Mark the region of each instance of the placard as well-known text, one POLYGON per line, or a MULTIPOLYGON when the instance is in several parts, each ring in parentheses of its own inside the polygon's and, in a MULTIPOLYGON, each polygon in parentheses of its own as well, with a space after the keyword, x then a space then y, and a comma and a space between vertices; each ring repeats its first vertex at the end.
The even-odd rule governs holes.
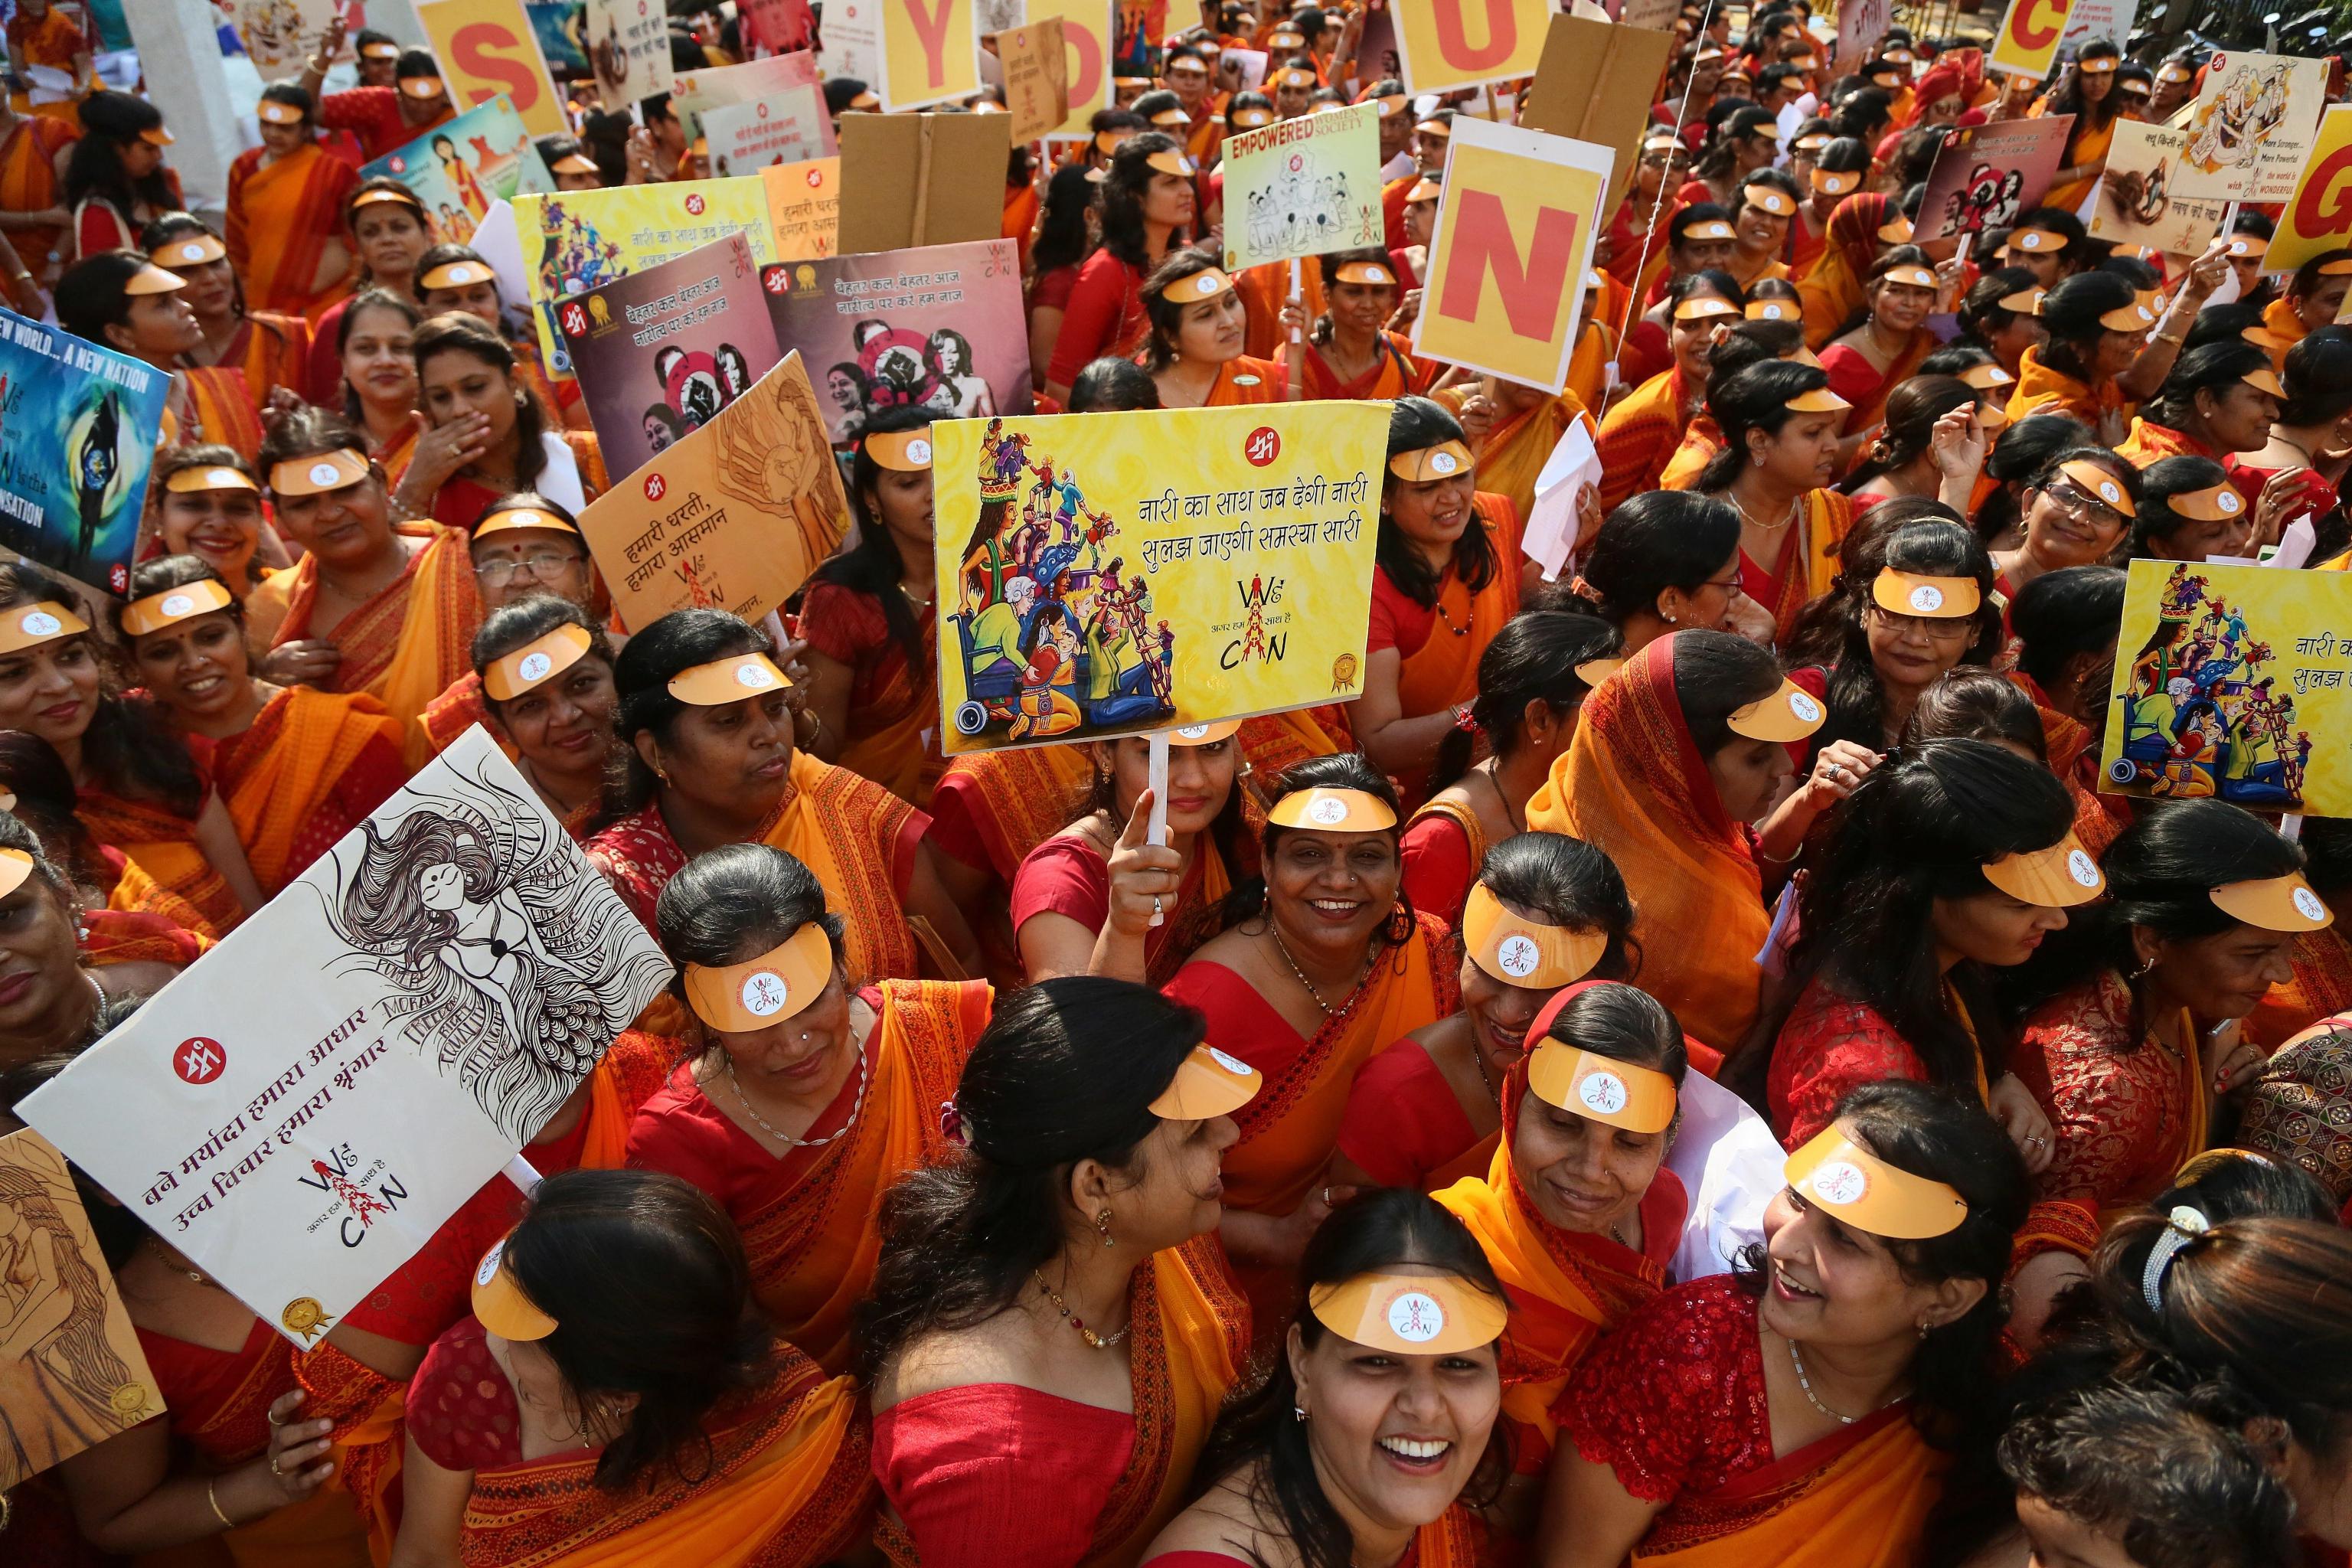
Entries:
POLYGON ((1064 22, 1058 17, 1049 17, 995 34, 996 50, 1003 69, 1005 99, 1011 121, 1009 138, 1013 142, 1027 142, 1051 133, 1069 117, 1070 88, 1064 22))
POLYGON ((1114 0, 1025 0, 1026 26, 1053 17, 1064 23, 1065 67, 1068 109, 1067 118, 1049 134, 1056 138, 1075 139, 1089 135, 1088 123, 1093 113, 1112 107, 1114 86, 1109 64, 1112 41, 1116 35, 1114 0))
POLYGON ((2175 180, 2189 137, 2183 130, 2120 119, 2115 122, 2114 135, 2089 227, 2092 237, 2180 255, 2196 255, 2220 232, 2228 204, 2178 195, 2175 180))
POLYGON ((339 11, 335 0, 237 0, 231 11, 234 26, 249 58, 265 81, 299 69, 317 47, 339 11))
POLYGON ((1612 153, 1612 168, 1628 174, 1637 166, 1641 142, 1651 129, 1652 89, 1664 71, 1675 41, 1669 34, 1623 26, 1602 25, 1561 15, 1550 22, 1537 75, 1528 92, 1526 109, 1519 122, 1526 128, 1605 147, 1612 153))
POLYGON ((519 194, 552 192, 555 183, 510 100, 503 93, 439 126, 400 149, 362 167, 362 178, 386 176, 397 179, 417 195, 443 241, 468 245, 495 202, 510 200, 519 194))
POLYGON ((63 1155, 37 1131, 26 1128, 0 1139, 0 1492, 165 1411, 165 1406, 63 1155))
POLYGON ((634 633, 673 609, 719 606, 753 622, 780 608, 814 569, 838 548, 850 521, 842 482, 807 376, 797 355, 788 354, 744 396, 588 505, 578 521, 625 626, 634 633))
POLYGON ((2314 144, 2319 113, 2326 100, 2327 62, 2273 55, 2214 53, 2208 60, 2205 77, 2187 123, 2189 139, 2177 184, 2181 194, 2210 199, 2263 202, 2284 201, 2293 195, 2301 170, 2314 144))
POLYGON ((742 232, 759 263, 777 260, 767 219, 768 199, 761 179, 749 176, 517 196, 513 203, 519 243, 530 274, 530 300, 537 322, 544 364, 562 374, 571 372, 553 318, 554 303, 566 295, 586 292, 644 266, 674 258, 732 232, 742 232))
POLYGON ((1612 176, 1612 153, 1603 147, 1514 126, 1456 117, 1413 335, 1414 352, 1557 394, 1564 385, 1582 310, 1582 287, 1612 176))
POLYGON ((1916 243, 2007 227, 2042 203, 2062 162, 2074 117, 2061 114, 1959 128, 1947 133, 1926 183, 1914 235, 1916 243))
POLYGON ((671 91, 674 77, 667 8, 656 0, 586 0, 588 54, 604 106, 608 111, 627 112, 643 100, 671 91))
POLYGON ((932 426, 941 737, 948 752, 1103 738, 1355 699, 1360 689, 1390 405, 1353 401, 945 422, 932 426))
POLYGON ((2049 74, 2067 28, 2073 0, 2011 0, 1986 61, 1988 69, 2042 79, 2049 74))
POLYGON ((1396 0, 1391 11, 1405 86, 1415 94, 1477 86, 1535 75, 1552 8, 1548 0, 1396 0))
POLYGON ((2352 105, 2329 106, 2317 126, 2312 149, 2298 177, 2296 186, 2280 216, 2262 267, 2268 272, 2289 272, 2323 251, 2352 245, 2352 105))
POLYGON ((945 417, 1027 414, 1034 405, 1017 249, 1012 240, 1002 239, 775 264, 761 274, 778 347, 799 354, 819 389, 830 441, 842 446, 856 439, 872 412, 892 406, 924 406, 945 417))
POLYGON ((842 179, 858 199, 841 213, 838 232, 841 251, 853 253, 980 240, 1002 236, 1004 179, 1010 155, 1009 116, 939 113, 892 115, 853 113, 843 115, 839 128, 842 179))
POLYGON ((1860 63, 1867 60, 1893 25, 1893 11, 1890 0, 1841 0, 1837 13, 1837 28, 1834 58, 1842 71, 1858 70, 1860 63))
POLYGON ((586 77, 593 74, 587 54, 584 0, 525 0, 525 5, 541 53, 553 76, 561 77, 586 77))
POLYGON ((1384 244, 1377 106, 1365 102, 1337 111, 1305 116, 1233 134, 1223 143, 1223 164, 1227 219, 1224 225, 1224 263, 1228 269, 1384 244))
POLYGON ((2102 759, 2102 790, 2147 798, 2216 798, 2253 810, 2299 811, 2324 816, 2352 816, 2352 574, 2142 560, 2130 563, 2102 759))
POLYGON ((790 259, 818 259, 835 255, 839 209, 840 160, 835 156, 764 170, 762 181, 777 256, 790 259))
POLYGON ((2130 37, 2136 19, 2136 0, 2074 0, 2061 42, 2062 51, 2091 41, 2105 40, 2121 48, 2130 37))
POLYGON ((830 0, 825 8, 818 51, 825 79, 850 78, 872 86, 882 71, 879 0, 830 0))
POLYGON ((701 117, 711 173, 718 177, 751 175, 771 166, 789 165, 825 155, 832 138, 831 124, 820 94, 811 86, 742 104, 721 105, 703 110, 701 117))
POLYGON ((415 9, 442 69, 452 103, 462 110, 506 95, 533 136, 571 133, 538 41, 536 30, 520 0, 415 0, 415 9))
POLYGON ((309 1348, 405 1261, 555 1113, 620 1031, 668 985, 669 962, 529 784, 477 724, 229 937, 18 1107, 18 1112, 129 1209, 296 1346, 309 1348))
POLYGON ((748 242, 736 233, 669 261, 647 267, 596 289, 561 300, 555 313, 608 470, 618 481, 743 396, 781 358, 748 242))
POLYGON ((147 487, 171 384, 167 372, 0 309, 0 546, 107 594, 127 595, 147 487))
POLYGON ((881 8, 881 77, 872 84, 887 112, 923 108, 970 97, 980 89, 979 43, 973 0, 877 0, 881 8))
POLYGON ((829 156, 837 151, 830 117, 824 107, 816 58, 813 52, 802 50, 734 66, 677 73, 673 83, 671 105, 690 137, 706 133, 700 118, 705 111, 724 106, 748 104, 762 100, 783 99, 787 101, 772 107, 794 112, 821 142, 812 156, 829 156))
POLYGON ((738 10, 742 38, 747 47, 756 54, 780 54, 810 49, 815 42, 814 16, 809 0, 739 0, 738 10))

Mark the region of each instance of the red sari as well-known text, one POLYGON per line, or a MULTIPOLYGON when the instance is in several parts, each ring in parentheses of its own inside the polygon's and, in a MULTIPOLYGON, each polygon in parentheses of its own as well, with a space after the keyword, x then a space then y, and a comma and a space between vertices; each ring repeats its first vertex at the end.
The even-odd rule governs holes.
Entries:
MULTIPOLYGON (((1889 1020, 1869 1005, 1841 996, 1818 977, 1806 985, 1775 1038, 1767 1086, 1767 1110, 1773 1130, 1786 1148, 1798 1149, 1834 1120, 1835 1106, 1846 1092, 1864 1084, 1896 1079, 1932 1081, 1927 1062, 1889 1020)), ((1989 1091, 1980 1050, 1976 1062, 1977 1098, 1981 1103, 1989 1091)))
POLYGON ((1433 379, 1433 366, 1412 356, 1410 342, 1402 334, 1383 331, 1380 338, 1381 353, 1370 369, 1350 379, 1340 378, 1311 340, 1304 344, 1304 394, 1308 400, 1387 400, 1420 391, 1433 379))
POLYGON ((2050 1116, 2055 1139, 2052 1165, 2036 1179, 2042 1197, 2079 1199, 2102 1211, 2138 1206, 2171 1184, 2176 1171, 2208 1146, 2208 1112, 2204 1068, 2193 1056, 2185 1061, 2140 1021, 2131 987, 2113 970, 2102 969, 2097 975, 2035 1008, 2023 1021, 2012 1067, 2050 1116))
POLYGON ((892 635, 883 607, 872 595, 820 578, 808 586, 798 626, 812 648, 852 669, 849 712, 838 764, 868 778, 918 807, 926 805, 946 764, 940 752, 935 615, 929 605, 915 612, 924 652, 920 668, 911 668, 905 650, 892 635))
POLYGON ((1351 1084, 1338 1139, 1338 1152, 1384 1186, 1398 1186, 1435 1193, 1486 1173, 1500 1140, 1499 1131, 1479 1137, 1442 1069, 1423 1045, 1409 1037, 1397 1041, 1365 1063, 1351 1084))
MULTIPOLYGON (((1013 883, 1011 914, 1015 933, 1034 916, 1051 912, 1070 919, 1090 932, 1100 932, 1108 920, 1109 876, 1108 864, 1093 841, 1073 831, 1047 839, 1025 858, 1013 883)), ((1146 934, 1146 983, 1156 988, 1165 984, 1195 950, 1218 932, 1223 902, 1231 889, 1231 879, 1214 844, 1205 833, 1196 837, 1194 856, 1175 898, 1167 904, 1164 921, 1146 934)))

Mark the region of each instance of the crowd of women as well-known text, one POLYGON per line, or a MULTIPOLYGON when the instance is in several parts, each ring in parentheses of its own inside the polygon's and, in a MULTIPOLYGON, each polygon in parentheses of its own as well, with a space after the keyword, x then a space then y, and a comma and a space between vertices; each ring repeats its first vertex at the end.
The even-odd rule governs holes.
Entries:
MULTIPOLYGON (((2092 240, 2078 217, 2120 117, 2167 117, 2202 68, 2081 43, 2046 84, 1984 80, 1973 51, 1903 32, 1833 65, 1799 4, 1685 11, 1649 135, 1601 235, 1568 390, 1556 395, 1415 358, 1409 340, 1455 113, 1357 56, 1368 13, 1235 5, 1170 36, 1057 167, 1013 153, 1004 230, 1024 250, 1035 391, 1067 412, 1355 397, 1391 405, 1360 697, 1177 732, 1159 801, 1142 737, 941 757, 927 410, 876 410, 841 456, 856 530, 776 620, 681 610, 623 636, 577 521, 608 480, 573 386, 503 333, 495 274, 397 182, 353 173, 451 113, 433 57, 359 33, 360 87, 323 91, 341 23, 300 80, 268 87, 220 230, 182 209, 161 114, 135 93, 5 117, 0 260, 18 305, 173 374, 173 434, 149 484, 148 544, 121 601, 100 604, 32 564, 0 564, 0 1130, 15 1106, 183 974, 459 736, 481 723, 667 955, 674 980, 528 1140, 533 1194, 501 1174, 312 1346, 298 1349, 112 1195, 83 1182, 89 1216, 168 1410, 15 1489, 0 1544, 8 1563, 510 1568, 557 1563, 1615 1568, 1618 1563, 2284 1568, 2352 1550, 2352 833, 2197 797, 2139 805, 2095 790, 2129 561, 2250 557, 2288 537, 2320 571, 2352 560, 2341 487, 2352 461, 2352 247, 2266 277, 2258 210, 2196 257, 2140 257, 2092 240), (1379 105, 1388 245, 1229 276, 1215 261, 1224 133, 1358 100, 1379 105), (1910 239, 1927 168, 1948 127, 2031 112, 2074 116, 2056 187, 1967 258, 1910 239), (1571 570, 1547 582, 1519 547, 1544 459, 1581 424, 1604 471, 1578 500, 1571 570)), ((692 176, 698 155, 661 100, 541 148, 569 187, 692 176)), ((56 1331, 20 1310, 44 1214, 0 1204, 0 1370, 56 1331)), ((7 33, 21 67, 78 41, 25 3, 7 33)), ((734 22, 673 31, 681 64, 725 57, 734 22)))

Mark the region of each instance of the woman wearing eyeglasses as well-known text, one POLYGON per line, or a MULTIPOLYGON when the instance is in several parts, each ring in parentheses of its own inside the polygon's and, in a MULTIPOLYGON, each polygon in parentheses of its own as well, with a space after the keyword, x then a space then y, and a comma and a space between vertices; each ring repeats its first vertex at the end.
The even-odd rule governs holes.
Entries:
MULTIPOLYGON (((484 616, 530 596, 548 594, 586 607, 596 587, 593 570, 572 513, 556 502, 526 490, 494 500, 473 525, 468 548, 477 592, 484 616)), ((480 675, 468 668, 426 707, 418 721, 435 752, 445 750, 473 724, 487 720, 480 675)))
POLYGON ((2129 462, 2105 447, 2079 444, 2062 450, 2048 461, 2023 494, 2023 539, 2017 548, 1993 552, 1997 592, 2006 600, 2013 600, 2019 592, 2042 574, 2062 568, 2105 563, 2127 537, 2137 509, 2139 477, 2129 462))

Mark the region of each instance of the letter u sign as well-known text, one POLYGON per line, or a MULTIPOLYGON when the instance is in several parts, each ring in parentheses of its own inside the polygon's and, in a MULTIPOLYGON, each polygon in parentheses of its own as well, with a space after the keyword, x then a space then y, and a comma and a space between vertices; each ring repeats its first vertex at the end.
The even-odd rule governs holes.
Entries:
POLYGON ((1550 9, 1548 0, 1392 0, 1402 69, 1409 88, 1417 92, 1467 87, 1532 74, 1540 57, 1550 9))

